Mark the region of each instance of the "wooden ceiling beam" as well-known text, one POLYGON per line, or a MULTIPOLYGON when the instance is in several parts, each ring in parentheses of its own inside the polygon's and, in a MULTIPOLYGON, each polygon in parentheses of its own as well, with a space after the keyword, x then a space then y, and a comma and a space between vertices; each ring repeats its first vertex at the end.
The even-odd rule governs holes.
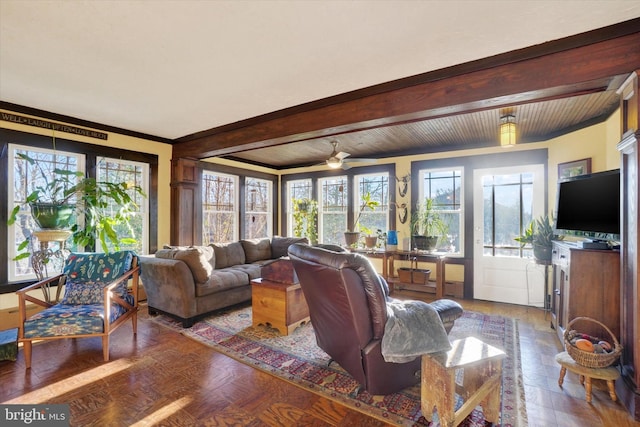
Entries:
POLYGON ((640 19, 636 19, 633 32, 628 25, 620 27, 621 36, 612 35, 610 29, 597 37, 591 32, 573 36, 570 49, 562 50, 558 47, 567 45, 565 39, 413 77, 314 102, 191 135, 177 140, 173 149, 173 158, 192 158, 201 159, 321 137, 326 137, 359 130, 488 108, 493 108, 555 97, 562 97, 583 91, 596 90, 614 76, 627 73, 640 68, 640 19), (583 45, 576 47, 576 38, 584 38, 583 45))

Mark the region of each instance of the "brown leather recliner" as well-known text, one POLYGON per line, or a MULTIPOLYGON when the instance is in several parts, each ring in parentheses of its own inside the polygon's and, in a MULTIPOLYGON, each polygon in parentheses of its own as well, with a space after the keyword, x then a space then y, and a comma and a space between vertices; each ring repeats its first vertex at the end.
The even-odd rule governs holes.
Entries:
MULTIPOLYGON (((391 363, 385 361, 381 349, 381 345, 387 319, 387 302, 391 300, 387 283, 375 270, 367 258, 359 254, 344 252, 336 252, 303 244, 293 244, 288 250, 309 309, 310 317, 316 336, 317 343, 329 356, 358 381, 363 389, 374 395, 384 395, 393 393, 419 382, 420 357, 408 363, 391 363)), ((447 334, 453 326, 453 322, 462 315, 462 307, 452 300, 440 300, 432 303, 442 320, 447 334)))

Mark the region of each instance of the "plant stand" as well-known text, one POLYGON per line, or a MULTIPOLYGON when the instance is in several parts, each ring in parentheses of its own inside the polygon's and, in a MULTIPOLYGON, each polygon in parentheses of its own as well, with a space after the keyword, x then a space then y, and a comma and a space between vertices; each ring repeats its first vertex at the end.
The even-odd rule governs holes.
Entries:
MULTIPOLYGON (((39 240, 40 249, 33 252, 31 259, 31 264, 37 277, 40 281, 49 276, 47 265, 53 262, 62 266, 66 258, 70 252, 66 249, 65 244, 66 240, 71 236, 72 232, 68 230, 41 230, 31 233, 39 240), (52 250, 49 246, 50 241, 58 244, 58 250, 52 250)), ((49 303, 49 295, 44 295, 49 303)))

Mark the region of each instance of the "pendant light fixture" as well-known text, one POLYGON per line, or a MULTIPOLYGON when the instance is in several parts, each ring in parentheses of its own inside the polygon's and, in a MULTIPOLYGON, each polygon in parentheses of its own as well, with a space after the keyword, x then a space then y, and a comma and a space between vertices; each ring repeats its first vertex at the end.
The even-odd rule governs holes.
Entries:
POLYGON ((516 142, 516 129, 515 116, 510 114, 501 117, 500 132, 500 145, 503 147, 510 147, 515 146, 516 142))

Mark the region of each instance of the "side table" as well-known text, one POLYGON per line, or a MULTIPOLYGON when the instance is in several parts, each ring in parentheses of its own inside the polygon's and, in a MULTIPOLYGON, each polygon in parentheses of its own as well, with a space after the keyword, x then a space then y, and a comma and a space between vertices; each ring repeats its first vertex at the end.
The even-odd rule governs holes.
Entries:
POLYGON ((482 407, 486 421, 495 423, 499 420, 500 412, 500 391, 502 367, 502 360, 506 355, 503 351, 485 343, 474 337, 470 337, 453 341, 451 351, 422 355, 421 396, 421 406, 422 414, 428 421, 432 421, 434 406, 437 410, 441 421, 441 425, 450 427, 459 425, 473 410, 479 403, 482 407), (464 369, 462 387, 457 387, 455 380, 456 370, 460 368, 464 369), (456 390, 464 400, 463 405, 455 412, 456 390))
POLYGON ((263 324, 267 324, 274 328, 278 329, 281 334, 287 335, 293 332, 297 327, 310 320, 308 307, 299 283, 285 283, 267 280, 260 278, 251 281, 252 289, 252 322, 254 327, 263 324))

